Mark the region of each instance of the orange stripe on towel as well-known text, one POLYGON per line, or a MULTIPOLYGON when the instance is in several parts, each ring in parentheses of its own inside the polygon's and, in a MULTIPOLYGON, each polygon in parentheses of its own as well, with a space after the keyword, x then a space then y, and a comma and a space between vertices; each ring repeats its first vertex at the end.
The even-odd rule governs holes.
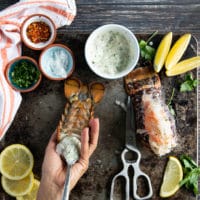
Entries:
MULTIPOLYGON (((10 110, 8 118, 6 124, 4 125, 2 129, 2 134, 9 123, 10 122, 12 121, 12 115, 14 107, 14 95, 13 91, 14 93, 13 89, 9 89, 10 93, 10 110)), ((0 134, 1 136, 1 131, 0 134)))
POLYGON ((2 20, 6 18, 8 18, 16 15, 22 12, 23 12, 24 9, 20 10, 16 12, 13 12, 6 15, 0 17, 0 20, 2 20))
MULTIPOLYGON (((1 136, 9 122, 11 121, 12 117, 12 115, 14 107, 14 92, 12 88, 9 88, 10 104, 10 109, 6 111, 7 101, 5 101, 6 95, 6 93, 4 85, 2 80, 0 79, 1 88, 3 89, 4 103, 3 108, 2 119, 2 123, 3 127, 0 127, 0 136, 1 136), (5 118, 6 112, 9 112, 9 115, 7 119, 5 118), (6 119, 6 123, 5 125, 5 121, 6 119)), ((8 87, 10 87, 9 85, 8 87)))
POLYGON ((5 47, 1 50, 1 56, 3 60, 2 64, 3 70, 4 71, 6 67, 7 63, 8 65, 7 49, 7 48, 11 47, 12 41, 10 38, 6 38, 6 43, 5 47))
POLYGON ((61 15, 65 17, 69 20, 72 21, 73 20, 75 16, 72 14, 64 10, 61 10, 52 6, 40 6, 40 7, 51 11, 61 15))
POLYGON ((2 82, 2 79, 0 79, 0 85, 2 89, 4 102, 3 106, 2 117, 1 125, 2 125, 0 128, 0 137, 3 132, 3 131, 2 128, 3 130, 2 126, 3 126, 5 122, 4 123, 5 119, 5 115, 6 103, 5 99, 6 95, 5 89, 2 82))
POLYGON ((12 21, 6 20, 2 20, 4 21, 0 21, 0 25, 9 25, 7 24, 11 25, 14 25, 18 27, 20 27, 20 23, 19 23, 12 21))
MULTIPOLYGON (((13 41, 9 38, 7 38, 6 41, 5 47, 2 49, 1 54, 3 61, 2 63, 3 69, 4 72, 7 64, 8 64, 7 49, 8 48, 11 46, 12 42, 13 41)), ((14 96, 13 89, 11 88, 9 88, 10 104, 10 109, 9 113, 8 122, 10 121, 12 117, 12 113, 14 105, 14 96)), ((3 113, 2 124, 4 124, 5 118, 6 101, 4 101, 4 108, 3 113)), ((4 100, 6 97, 6 93, 5 88, 3 84, 3 82, 4 81, 0 80, 1 81, 1 85, 3 89, 4 100)), ((5 127, 4 125, 3 130, 0 130, 0 134, 2 133, 5 128, 5 127)), ((10 87, 9 85, 8 87, 10 87)))

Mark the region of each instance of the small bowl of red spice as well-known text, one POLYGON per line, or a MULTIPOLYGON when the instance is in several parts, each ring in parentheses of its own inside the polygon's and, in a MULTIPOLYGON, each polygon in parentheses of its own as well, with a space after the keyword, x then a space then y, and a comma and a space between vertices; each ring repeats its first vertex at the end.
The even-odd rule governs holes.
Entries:
POLYGON ((50 44, 51 44, 55 41, 56 35, 56 28, 54 23, 50 18, 46 16, 41 14, 36 14, 38 15, 32 15, 27 18, 23 23, 21 29, 21 38, 25 45, 34 50, 41 50, 50 44))

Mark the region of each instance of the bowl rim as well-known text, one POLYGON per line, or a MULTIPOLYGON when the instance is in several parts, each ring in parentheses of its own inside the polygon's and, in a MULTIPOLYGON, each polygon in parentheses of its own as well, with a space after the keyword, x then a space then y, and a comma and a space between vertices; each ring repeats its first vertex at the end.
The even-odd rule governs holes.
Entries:
POLYGON ((71 76, 74 71, 75 67, 75 60, 74 55, 71 49, 67 46, 62 44, 56 43, 54 44, 48 45, 41 53, 39 57, 39 66, 40 70, 46 78, 50 79, 51 80, 58 81, 67 79, 70 75, 71 76), (46 73, 44 71, 42 65, 42 57, 47 50, 53 47, 61 47, 67 50, 70 55, 71 55, 73 63, 72 64, 71 70, 69 72, 66 77, 57 78, 50 76, 46 73))
POLYGON ((34 90, 38 87, 42 79, 42 74, 36 61, 36 60, 30 57, 26 56, 19 56, 13 59, 7 64, 4 72, 7 83, 16 91, 18 91, 22 93, 26 93, 34 90), (8 75, 11 65, 15 63, 16 61, 20 61, 21 60, 27 60, 31 61, 40 72, 40 75, 37 82, 31 87, 26 89, 20 89, 15 87, 10 80, 9 75, 8 75))
POLYGON ((20 33, 20 35, 21 39, 26 46, 31 49, 36 50, 41 50, 45 48, 49 45, 53 43, 55 41, 57 33, 56 32, 56 26, 52 19, 49 17, 43 14, 33 14, 29 16, 23 21, 23 22, 21 26, 20 33), (38 17, 40 17, 41 16, 49 20, 49 21, 52 25, 53 29, 51 29, 53 36, 51 40, 47 40, 50 42, 48 44, 43 46, 44 47, 34 47, 25 41, 23 31, 25 23, 29 20, 34 17, 40 16, 38 17))
POLYGON ((108 79, 112 80, 121 78, 125 76, 133 70, 136 66, 139 60, 140 56, 140 52, 139 43, 135 35, 130 29, 123 25, 111 23, 112 24, 108 24, 102 25, 93 30, 88 37, 85 44, 84 53, 85 59, 89 67, 94 73, 100 77, 105 78, 103 79, 108 79), (136 51, 135 58, 132 60, 134 61, 131 67, 130 67, 123 73, 111 75, 112 74, 107 75, 97 72, 94 67, 89 61, 87 54, 89 44, 93 39, 94 35, 103 30, 104 29, 111 27, 110 28, 114 27, 123 30, 129 34, 132 38, 132 41, 134 41, 136 48, 135 46, 136 51))

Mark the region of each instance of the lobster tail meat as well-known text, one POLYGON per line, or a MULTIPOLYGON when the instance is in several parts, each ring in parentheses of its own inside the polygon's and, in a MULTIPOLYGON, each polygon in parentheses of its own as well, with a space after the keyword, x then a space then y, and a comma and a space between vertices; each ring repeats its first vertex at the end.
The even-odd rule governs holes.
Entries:
POLYGON ((85 127, 88 127, 90 119, 93 118, 94 112, 94 108, 95 104, 99 102, 103 97, 105 89, 103 84, 99 83, 93 83, 88 86, 83 84, 79 79, 75 78, 70 78, 65 81, 64 88, 64 92, 67 99, 67 102, 65 106, 64 112, 61 117, 61 119, 57 128, 57 142, 58 140, 57 148, 57 152, 63 156, 68 163, 75 163, 79 158, 80 154, 80 150, 81 144, 80 139, 82 131, 85 127))
POLYGON ((176 134, 175 121, 169 110, 168 106, 164 102, 162 95, 161 84, 159 76, 147 67, 142 68, 138 68, 130 73, 125 77, 125 87, 127 92, 132 98, 136 112, 137 129, 137 133, 141 139, 149 144, 151 148, 154 153, 160 156, 164 155, 170 152, 176 145, 176 134))

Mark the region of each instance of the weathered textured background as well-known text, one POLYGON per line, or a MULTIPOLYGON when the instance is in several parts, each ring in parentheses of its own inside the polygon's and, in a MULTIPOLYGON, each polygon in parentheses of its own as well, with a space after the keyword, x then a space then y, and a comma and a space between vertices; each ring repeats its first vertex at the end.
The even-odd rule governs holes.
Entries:
MULTIPOLYGON (((200 5, 199 0, 155 1, 140 1, 128 0, 124 1, 114 0, 103 0, 99 1, 91 0, 79 0, 77 3, 78 14, 75 20, 70 27, 64 27, 58 30, 58 35, 57 42, 62 43, 69 46, 75 54, 76 68, 74 75, 78 76, 81 80, 88 83, 93 80, 97 80, 106 84, 107 92, 104 99, 98 106, 96 111, 101 123, 101 128, 98 148, 92 157, 89 170, 80 181, 71 194, 71 199, 92 200, 101 200, 108 199, 111 177, 121 169, 120 154, 124 146, 125 113, 119 107, 114 104, 116 98, 125 102, 126 95, 124 91, 122 79, 110 81, 99 78, 89 70, 84 58, 84 45, 89 33, 98 26, 109 23, 116 23, 125 25, 140 37, 144 37, 156 30, 163 34, 169 31, 173 31, 176 36, 186 32, 191 32, 200 42, 200 5)), ((0 150, 7 145, 14 143, 21 143, 27 145, 33 153, 35 158, 34 173, 40 178, 41 166, 46 145, 59 120, 66 101, 63 92, 63 82, 53 82, 43 78, 42 82, 38 89, 28 94, 23 94, 23 101, 14 121, 5 138, 0 144, 0 150)), ((166 78, 162 72, 161 76, 167 102, 171 94, 172 87, 176 88, 173 104, 177 114, 176 121, 180 138, 180 146, 171 154, 178 155, 183 153, 187 153, 196 158, 197 154, 197 125, 196 121, 197 115, 197 97, 196 92, 182 94, 178 92, 178 81, 184 77, 180 76, 175 82, 175 78, 166 78)), ((141 166, 151 177, 154 185, 154 199, 159 199, 158 196, 159 187, 162 179, 162 174, 167 157, 158 158, 151 153, 148 148, 142 147, 143 158, 141 166)), ((192 195, 182 188, 172 199, 196 199, 192 195)), ((23 47, 23 54, 38 59, 39 53, 23 47)), ((185 56, 195 55, 197 47, 194 39, 192 43, 185 56)), ((18 1, 1 0, 0 10, 18 1)), ((0 188, 0 199, 13 199, 7 196, 0 188)), ((196 72, 194 69, 193 73, 195 76, 196 72)))

